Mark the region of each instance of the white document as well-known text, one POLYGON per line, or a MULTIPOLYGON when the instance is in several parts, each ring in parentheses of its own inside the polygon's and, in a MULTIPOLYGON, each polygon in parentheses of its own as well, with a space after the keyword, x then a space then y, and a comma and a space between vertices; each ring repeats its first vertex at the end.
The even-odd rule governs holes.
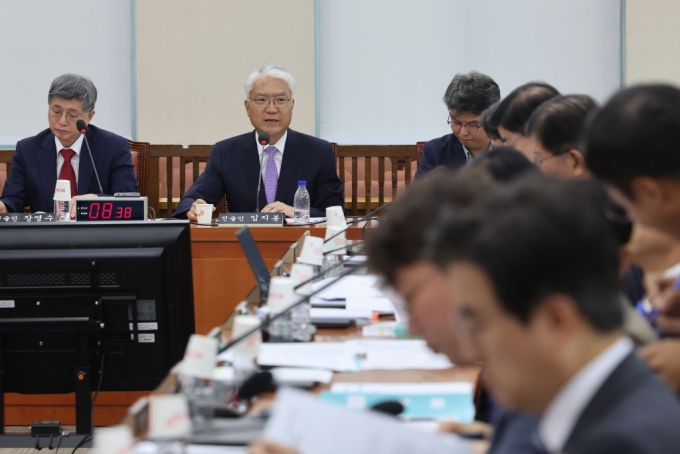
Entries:
POLYGON ((365 383, 343 382, 334 383, 331 387, 331 392, 346 393, 352 393, 400 395, 437 394, 473 394, 474 388, 472 383, 460 381, 461 382, 439 382, 417 383, 385 383, 373 382, 365 383))
POLYGON ((283 389, 278 392, 276 402, 264 433, 265 438, 274 442, 293 447, 303 454, 402 454, 425 453, 467 454, 472 452, 471 446, 461 440, 449 435, 429 434, 404 426, 394 418, 374 413, 349 411, 339 406, 321 402, 311 394, 291 389, 283 389))
POLYGON ((361 358, 359 361, 361 370, 392 370, 415 369, 447 369, 454 366, 445 355, 435 353, 428 348, 424 340, 411 340, 352 340, 346 341, 361 358))
POLYGON ((320 298, 313 296, 310 300, 310 305, 313 307, 320 307, 318 306, 344 309, 346 305, 346 301, 344 299, 334 300, 328 300, 320 298))
POLYGON ((331 382, 333 376, 333 372, 329 370, 306 368, 277 367, 270 370, 275 381, 281 385, 290 385, 307 382, 312 382, 326 384, 331 382))
MULTIPOLYGON (((339 281, 331 285, 315 296, 319 298, 329 300, 340 299, 342 300, 353 297, 374 297, 378 298, 383 296, 382 292, 376 287, 379 278, 373 275, 363 276, 357 276, 351 275, 343 278, 339 281)), ((328 278, 314 284, 313 287, 315 291, 333 281, 339 278, 328 278)))
POLYGON ((389 299, 384 297, 376 298, 351 297, 346 299, 345 309, 350 310, 367 310, 373 312, 377 312, 380 314, 395 314, 395 307, 389 299))
POLYGON ((280 366, 313 368, 344 372, 355 372, 360 370, 352 347, 342 342, 318 342, 316 343, 263 343, 257 361, 260 366, 280 366))
POLYGON ((313 324, 315 319, 352 319, 350 320, 364 319, 371 320, 373 313, 369 310, 351 310, 335 308, 310 308, 310 315, 313 324))

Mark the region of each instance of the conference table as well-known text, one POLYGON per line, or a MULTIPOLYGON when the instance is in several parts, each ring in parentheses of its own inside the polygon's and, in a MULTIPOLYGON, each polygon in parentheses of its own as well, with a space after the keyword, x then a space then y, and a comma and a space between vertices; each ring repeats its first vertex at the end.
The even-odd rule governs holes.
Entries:
MULTIPOLYGON (((236 237, 237 227, 200 226, 193 224, 191 228, 191 238, 194 296, 195 333, 206 334, 215 326, 228 318, 237 304, 242 301, 255 284, 255 279, 236 237)), ((8 392, 5 396, 5 425, 10 426, 29 426, 35 421, 58 420, 65 425, 75 425, 75 394, 28 395, 8 392)), ((268 268, 273 266, 286 252, 290 245, 308 231, 310 235, 324 237, 325 223, 305 226, 259 227, 250 230, 268 268)), ((94 413, 95 425, 104 426, 117 424, 131 406, 139 397, 149 394, 149 391, 137 392, 101 392, 96 401, 94 413)), ((371 230, 371 221, 366 221, 350 228, 347 233, 348 240, 359 240, 367 230, 371 230)))

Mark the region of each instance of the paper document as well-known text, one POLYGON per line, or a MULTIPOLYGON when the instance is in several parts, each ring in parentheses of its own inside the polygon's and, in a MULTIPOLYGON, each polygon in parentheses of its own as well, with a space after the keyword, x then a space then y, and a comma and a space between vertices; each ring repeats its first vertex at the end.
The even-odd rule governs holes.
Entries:
POLYGON ((320 342, 316 343, 263 343, 257 361, 260 366, 281 366, 314 368, 345 372, 355 372, 360 370, 354 353, 351 347, 342 342, 320 342))
POLYGON ((344 309, 346 305, 346 301, 344 299, 332 300, 328 300, 320 298, 315 296, 310 299, 310 305, 313 307, 324 307, 339 308, 344 309))
POLYGON ((333 372, 328 370, 305 368, 299 368, 279 367, 270 370, 276 383, 282 385, 293 385, 297 383, 310 382, 325 384, 330 383, 333 376, 333 372))
POLYGON ((264 437, 274 442, 296 448, 300 452, 306 454, 410 454, 414 453, 447 454, 465 454, 472 453, 472 447, 465 442, 450 435, 429 434, 404 426, 394 418, 376 413, 350 411, 339 406, 325 403, 308 393, 290 389, 283 389, 278 392, 276 402, 264 433, 264 437))
POLYGON ((453 366, 445 355, 435 353, 428 348, 424 340, 350 340, 345 342, 351 345, 356 354, 361 355, 360 364, 361 370, 392 370, 415 369, 447 369, 453 366))
POLYGON ((390 300, 384 297, 376 298, 350 297, 346 299, 345 309, 350 310, 367 310, 373 312, 377 312, 380 314, 394 314, 395 310, 394 306, 390 300))
MULTIPOLYGON (((317 224, 322 223, 326 221, 326 217, 310 217, 307 224, 303 224, 301 225, 313 224, 317 224)), ((286 218, 286 224, 289 225, 295 225, 295 219, 293 218, 286 218)))
POLYGON ((348 319, 352 320, 365 319, 369 320, 373 317, 373 312, 369 310, 351 310, 336 308, 310 308, 310 315, 313 324, 315 320, 322 319, 326 320, 331 319, 348 319))
MULTIPOLYGON (((350 275, 331 285, 315 296, 321 299, 333 300, 334 299, 345 299, 353 297, 375 298, 383 297, 382 292, 376 288, 376 284, 379 278, 373 275, 363 276, 358 276, 350 275)), ((333 281, 339 278, 328 278, 313 284, 313 288, 315 291, 333 281)))

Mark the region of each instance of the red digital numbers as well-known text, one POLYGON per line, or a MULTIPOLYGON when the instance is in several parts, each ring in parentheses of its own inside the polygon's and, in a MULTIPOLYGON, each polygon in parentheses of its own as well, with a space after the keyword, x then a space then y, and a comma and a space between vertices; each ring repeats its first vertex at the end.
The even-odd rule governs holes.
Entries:
POLYGON ((113 212, 114 208, 113 203, 109 202, 102 203, 98 202, 92 202, 89 207, 88 218, 91 219, 112 219, 112 215, 114 219, 131 219, 133 215, 133 210, 131 206, 126 207, 118 206, 115 207, 115 216, 113 212))

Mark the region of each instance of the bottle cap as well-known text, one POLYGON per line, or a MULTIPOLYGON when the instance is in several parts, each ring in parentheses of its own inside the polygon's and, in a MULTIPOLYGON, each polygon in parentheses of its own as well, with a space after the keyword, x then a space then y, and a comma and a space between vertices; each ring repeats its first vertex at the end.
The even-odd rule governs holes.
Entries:
POLYGON ((306 187, 306 181, 298 181, 298 187, 306 187))

